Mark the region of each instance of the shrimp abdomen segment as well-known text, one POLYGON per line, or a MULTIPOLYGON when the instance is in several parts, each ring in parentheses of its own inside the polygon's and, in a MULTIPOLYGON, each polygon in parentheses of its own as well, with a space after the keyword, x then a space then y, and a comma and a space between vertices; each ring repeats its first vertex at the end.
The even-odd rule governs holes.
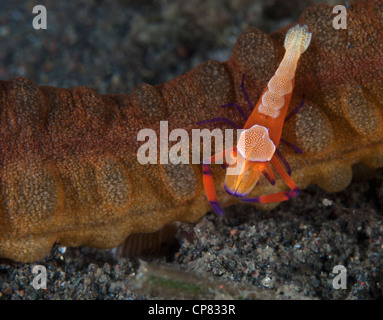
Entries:
POLYGON ((311 39, 311 35, 306 25, 302 27, 298 25, 289 30, 286 36, 284 44, 286 51, 284 57, 279 66, 274 76, 270 80, 267 87, 258 106, 258 112, 265 115, 270 116, 275 119, 281 114, 281 109, 288 104, 289 99, 285 96, 291 94, 293 89, 293 80, 295 76, 296 67, 301 54, 306 50, 310 43, 311 39))

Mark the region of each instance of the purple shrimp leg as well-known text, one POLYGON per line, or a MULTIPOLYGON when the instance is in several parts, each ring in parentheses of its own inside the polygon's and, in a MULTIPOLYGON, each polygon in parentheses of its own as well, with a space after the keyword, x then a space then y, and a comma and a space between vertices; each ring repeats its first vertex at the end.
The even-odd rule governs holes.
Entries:
POLYGON ((281 137, 280 142, 281 142, 285 144, 289 147, 293 149, 296 152, 294 153, 302 154, 303 152, 302 150, 290 142, 282 138, 281 137))
POLYGON ((296 113, 298 113, 303 106, 304 104, 304 100, 305 94, 303 94, 302 97, 300 104, 297 106, 286 116, 285 121, 286 122, 292 118, 296 113))
POLYGON ((292 171, 290 166, 286 159, 281 152, 277 149, 276 148, 275 153, 284 165, 289 176, 291 176, 291 173, 292 171))
MULTIPOLYGON (((281 192, 278 194, 284 194, 289 199, 291 199, 295 197, 299 194, 300 190, 298 187, 294 189, 289 191, 281 192)), ((259 203, 261 203, 259 198, 261 197, 257 197, 255 198, 246 198, 240 199, 244 202, 259 203)))
POLYGON ((275 185, 276 182, 275 179, 271 179, 270 175, 265 171, 263 171, 263 173, 265 177, 271 185, 275 185))
POLYGON ((242 77, 241 85, 241 89, 243 94, 247 101, 250 109, 250 112, 252 112, 254 108, 254 106, 245 88, 244 84, 245 76, 245 72, 242 77))
POLYGON ((240 106, 236 103, 231 103, 223 105, 222 104, 221 108, 231 107, 235 107, 238 112, 246 122, 248 118, 248 117, 240 106))
MULTIPOLYGON (((297 106, 286 116, 285 121, 286 122, 291 119, 294 115, 298 113, 303 106, 304 104, 304 97, 305 95, 303 93, 302 98, 302 99, 299 105, 297 106)), ((302 152, 303 151, 292 143, 282 138, 279 141, 285 144, 289 147, 293 149, 295 152, 296 153, 301 154, 302 152)), ((284 161, 281 158, 282 162, 284 161)))

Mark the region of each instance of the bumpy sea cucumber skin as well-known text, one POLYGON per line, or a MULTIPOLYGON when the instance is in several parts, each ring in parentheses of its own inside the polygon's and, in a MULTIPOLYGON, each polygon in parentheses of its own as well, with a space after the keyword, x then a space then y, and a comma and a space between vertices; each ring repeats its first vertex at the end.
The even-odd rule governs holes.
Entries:
MULTIPOLYGON (((37 87, 32 81, 22 78, 0 82, 1 107, 0 152, 1 157, 0 194, 0 257, 27 262, 43 258, 55 242, 68 246, 85 245, 109 249, 123 241, 130 234, 156 231, 170 221, 195 222, 210 209, 202 185, 202 170, 200 165, 140 165, 136 157, 137 149, 143 143, 136 140, 139 129, 152 128, 158 132, 160 120, 169 120, 169 131, 175 128, 184 128, 190 133, 196 122, 215 117, 228 117, 240 123, 242 119, 232 110, 218 108, 224 104, 235 101, 246 107, 240 87, 242 74, 246 73, 246 88, 255 104, 283 56, 283 39, 288 27, 269 36, 256 28, 245 32, 238 40, 231 59, 224 63, 207 61, 192 71, 167 83, 156 86, 140 85, 129 95, 100 95, 87 88, 61 89, 49 87, 37 87)), ((305 151, 300 156, 280 146, 293 170, 292 177, 301 189, 314 183, 329 191, 340 191, 348 185, 352 175, 351 166, 358 162, 374 167, 383 167, 383 8, 381 0, 358 2, 347 9, 347 30, 337 30, 332 27, 333 12, 330 6, 316 5, 305 10, 298 23, 306 24, 313 35, 311 45, 299 61, 291 108, 298 103, 305 93, 305 106, 284 128, 283 136, 305 151)), ((225 193, 223 186, 225 171, 215 166, 213 170, 219 202, 226 207, 239 200, 225 193)), ((251 194, 252 197, 288 189, 282 180, 277 177, 277 184, 273 187, 263 179, 251 194)), ((220 127, 226 129, 225 125, 214 124, 209 128, 220 127)))

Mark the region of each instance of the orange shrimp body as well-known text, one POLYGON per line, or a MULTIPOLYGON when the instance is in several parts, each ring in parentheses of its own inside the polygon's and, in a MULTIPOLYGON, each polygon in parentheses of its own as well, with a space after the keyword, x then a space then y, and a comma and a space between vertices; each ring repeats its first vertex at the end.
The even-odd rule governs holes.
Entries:
MULTIPOLYGON (((233 196, 241 197, 243 201, 263 203, 278 202, 290 199, 298 194, 299 190, 294 182, 275 156, 280 141, 288 107, 293 93, 295 73, 300 56, 309 46, 311 39, 311 35, 306 25, 302 27, 296 25, 287 32, 284 44, 286 52, 275 74, 270 80, 261 97, 248 118, 244 126, 236 147, 228 149, 205 160, 203 166, 203 180, 207 197, 216 213, 222 214, 223 212, 217 200, 209 164, 223 159, 227 160, 226 165, 225 190, 233 196), (270 161, 275 169, 289 187, 290 191, 261 196, 257 198, 244 198, 254 187, 263 173, 273 185, 275 182, 274 175, 270 165, 270 161)), ((287 166, 287 162, 280 153, 277 153, 282 161, 287 166)), ((243 86, 244 76, 242 82, 242 90, 249 101, 243 86)), ((233 104, 240 109, 239 105, 233 104)))

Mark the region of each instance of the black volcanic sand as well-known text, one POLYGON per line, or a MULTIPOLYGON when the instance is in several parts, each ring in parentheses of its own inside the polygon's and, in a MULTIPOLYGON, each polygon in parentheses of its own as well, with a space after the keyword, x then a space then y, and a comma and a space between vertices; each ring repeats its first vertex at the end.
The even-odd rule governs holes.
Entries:
MULTIPOLYGON (((209 213, 195 225, 183 225, 178 232, 179 245, 163 257, 143 257, 144 264, 137 258, 116 258, 113 250, 99 250, 87 248, 68 248, 64 254, 58 246, 42 261, 37 262, 47 268, 48 283, 46 290, 35 290, 31 285, 34 275, 31 271, 34 264, 22 264, 0 259, 0 299, 113 299, 220 298, 367 299, 382 299, 383 265, 383 229, 382 218, 383 170, 371 171, 357 166, 353 183, 341 193, 328 193, 314 186, 302 191, 298 198, 283 203, 272 211, 260 211, 248 205, 238 205, 226 209, 223 218, 209 213), (340 264, 347 268, 347 289, 333 289, 333 267, 340 264), (157 281, 154 287, 149 280, 164 270, 167 279, 185 283, 200 283, 200 287, 187 285, 170 288, 157 281), (222 284, 222 288, 230 287, 234 292, 223 289, 211 292, 204 287, 222 284)), ((46 5, 48 12, 48 29, 36 31, 32 27, 32 1, 3 2, 0 14, 0 78, 6 80, 19 76, 29 77, 38 84, 65 87, 85 85, 103 93, 127 93, 140 83, 156 84, 167 81, 194 68, 200 63, 209 59, 223 61, 229 58, 236 39, 246 29, 254 27, 270 32, 293 22, 311 1, 274 1, 273 6, 264 1, 245 0, 227 1, 199 0, 169 1, 140 1, 140 5, 132 1, 71 1, 46 5)))

